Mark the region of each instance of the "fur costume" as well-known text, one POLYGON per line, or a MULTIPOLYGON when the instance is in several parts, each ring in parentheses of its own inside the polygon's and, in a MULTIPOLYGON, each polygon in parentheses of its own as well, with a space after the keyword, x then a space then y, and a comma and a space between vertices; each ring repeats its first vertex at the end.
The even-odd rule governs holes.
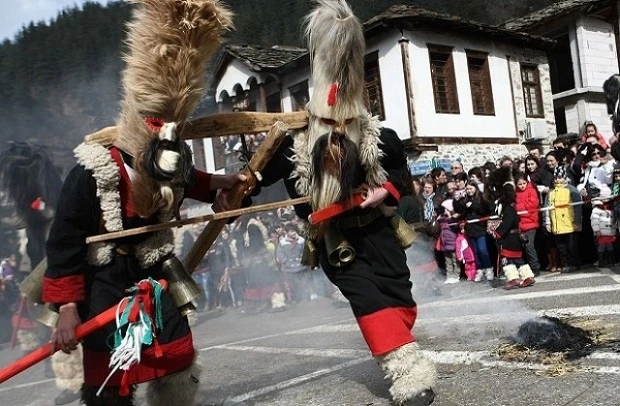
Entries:
POLYGON ((377 208, 353 208, 317 226, 308 226, 307 240, 315 243, 321 268, 349 303, 370 350, 386 373, 393 399, 398 405, 414 402, 425 406, 432 403, 434 396, 431 387, 436 380, 435 365, 420 352, 411 331, 417 315, 417 308, 411 294, 410 274, 403 249, 390 219, 405 188, 403 181, 408 170, 402 142, 393 130, 382 128, 378 119, 369 115, 364 102, 364 67, 365 43, 362 25, 344 0, 320 0, 306 20, 305 31, 310 52, 314 91, 308 104, 309 126, 305 132, 286 139, 262 173, 262 185, 267 186, 283 178, 290 197, 311 196, 311 204, 295 206, 296 213, 304 220, 313 212, 347 201, 357 192, 378 189, 389 194, 377 208), (355 252, 352 261, 335 263, 331 259, 333 251, 328 241, 332 237, 355 252))
MULTIPOLYGON (((52 304, 76 303, 80 318, 86 320, 117 304, 137 282, 143 295, 145 283, 155 289, 149 280, 167 279, 163 263, 174 255, 174 232, 168 230, 86 246, 85 238, 92 235, 165 222, 176 216, 183 197, 212 203, 216 192, 211 190, 211 175, 194 169, 190 150, 182 138, 183 127, 205 92, 205 70, 210 56, 220 43, 222 33, 231 27, 231 12, 217 0, 128 0, 136 6, 127 28, 126 66, 122 77, 124 93, 117 125, 89 135, 75 150, 78 165, 68 174, 59 199, 58 212, 47 243, 48 263, 43 290, 43 298, 52 304)), ((170 291, 158 292, 153 311, 160 315, 148 341, 119 339, 110 345, 110 336, 128 334, 113 322, 104 326, 83 340, 84 382, 82 396, 87 405, 132 405, 135 384, 150 382, 156 397, 149 396, 149 402, 192 406, 198 385, 199 368, 195 363, 195 352, 187 318, 182 316, 170 291), (113 356, 120 349, 141 355, 119 370, 114 369, 113 356)), ((155 321, 154 313, 142 316, 155 321)))

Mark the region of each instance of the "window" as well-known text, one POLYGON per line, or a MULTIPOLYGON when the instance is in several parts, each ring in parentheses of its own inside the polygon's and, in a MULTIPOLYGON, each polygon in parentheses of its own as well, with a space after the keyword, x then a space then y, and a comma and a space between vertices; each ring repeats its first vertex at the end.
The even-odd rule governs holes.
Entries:
POLYGON ((267 112, 278 113, 282 112, 280 92, 267 96, 266 102, 267 106, 266 107, 267 112))
POLYGON ((299 111, 304 110, 309 100, 309 96, 308 81, 304 81, 293 86, 289 88, 289 90, 292 100, 292 111, 299 111))
POLYGON ((380 70, 378 52, 374 52, 365 56, 365 87, 367 107, 370 112, 375 116, 378 116, 381 121, 385 120, 385 114, 382 95, 380 70))
POLYGON ((433 45, 428 45, 429 53, 435 105, 436 112, 440 114, 458 114, 460 113, 454 68, 452 53, 452 48, 443 46, 433 45))
POLYGON ((202 137, 201 139, 191 139, 193 154, 195 168, 199 170, 206 171, 206 163, 204 145, 202 137))
POLYGON ((473 111, 475 115, 495 115, 492 87, 487 53, 472 51, 466 51, 470 84, 472 97, 473 111))
POLYGON ((536 118, 540 118, 544 117, 544 112, 542 102, 542 98, 540 80, 538 66, 534 65, 521 65, 521 69, 522 83, 525 103, 526 115, 527 117, 536 118))

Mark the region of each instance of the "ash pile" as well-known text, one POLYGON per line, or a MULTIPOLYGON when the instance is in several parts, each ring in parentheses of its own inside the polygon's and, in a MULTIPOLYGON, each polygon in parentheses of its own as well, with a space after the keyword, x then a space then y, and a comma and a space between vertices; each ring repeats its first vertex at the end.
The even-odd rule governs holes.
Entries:
POLYGON ((529 349, 537 350, 541 350, 552 353, 563 353, 566 360, 574 360, 590 355, 596 348, 595 342, 596 338, 594 333, 572 325, 567 322, 554 317, 544 316, 541 318, 527 321, 521 325, 515 337, 512 338, 513 343, 529 349))
POLYGON ((578 369, 579 365, 574 362, 591 354, 596 350, 605 349, 620 352, 619 341, 609 333, 611 325, 605 323, 601 320, 589 318, 583 319, 563 319, 546 316, 523 322, 515 335, 509 338, 510 343, 501 346, 493 350, 491 354, 504 361, 529 363, 534 365, 539 364, 537 374, 551 376, 560 376, 578 369))

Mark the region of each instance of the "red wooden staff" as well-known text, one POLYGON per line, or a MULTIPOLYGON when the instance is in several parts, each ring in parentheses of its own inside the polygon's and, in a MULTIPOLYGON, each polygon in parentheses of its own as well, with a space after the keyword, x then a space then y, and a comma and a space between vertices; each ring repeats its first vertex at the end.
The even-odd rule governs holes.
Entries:
MULTIPOLYGON (((44 360, 60 349, 58 348, 53 348, 52 343, 48 343, 19 359, 0 370, 0 384, 38 363, 44 360)), ((80 325, 76 329, 75 335, 77 340, 79 341, 111 322, 115 321, 118 305, 115 305, 91 319, 80 325)), ((159 284, 165 289, 167 289, 167 282, 164 280, 158 280, 159 284)), ((121 304, 119 311, 122 312, 128 301, 124 300, 121 304)))

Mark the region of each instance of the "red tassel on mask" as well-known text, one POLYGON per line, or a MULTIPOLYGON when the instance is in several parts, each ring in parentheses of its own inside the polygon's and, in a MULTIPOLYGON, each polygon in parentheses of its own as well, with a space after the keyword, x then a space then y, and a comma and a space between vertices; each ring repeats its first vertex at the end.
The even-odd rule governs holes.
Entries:
POLYGON ((338 90, 338 85, 339 84, 335 83, 331 86, 330 90, 327 103, 329 107, 333 107, 336 103, 336 101, 338 90))

